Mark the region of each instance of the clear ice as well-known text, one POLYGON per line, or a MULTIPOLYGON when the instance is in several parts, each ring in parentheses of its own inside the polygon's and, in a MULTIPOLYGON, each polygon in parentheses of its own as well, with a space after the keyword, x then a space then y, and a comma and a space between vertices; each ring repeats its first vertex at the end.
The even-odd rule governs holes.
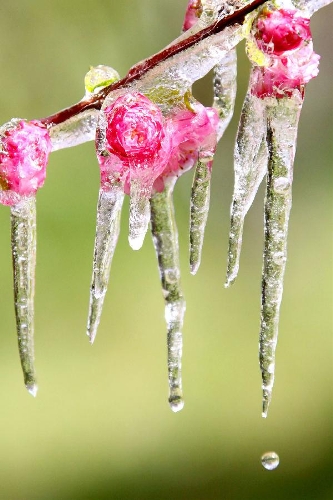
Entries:
POLYGON ((169 403, 172 411, 176 412, 181 410, 184 405, 182 389, 181 369, 182 349, 182 330, 184 317, 186 306, 180 283, 180 277, 178 236, 174 213, 172 195, 173 189, 176 179, 174 178, 167 181, 164 191, 155 193, 151 198, 151 227, 153 240, 158 261, 160 276, 165 304, 165 317, 167 325, 167 348, 168 368, 169 390, 169 403))
POLYGON ((60 124, 52 126, 49 130, 52 146, 52 151, 60 150, 61 149, 76 146, 89 141, 95 140, 96 130, 97 125, 100 113, 97 109, 89 109, 71 118, 60 124))
POLYGON ((293 97, 280 99, 266 98, 267 112, 267 131, 268 165, 267 182, 265 204, 265 216, 264 227, 265 231, 263 271, 262 278, 261 321, 259 348, 260 367, 262 374, 263 404, 262 416, 266 418, 271 397, 274 382, 275 364, 275 355, 278 333, 279 314, 283 290, 283 281, 287 257, 287 238, 289 218, 292 200, 293 163, 296 149, 297 131, 298 123, 303 100, 299 93, 295 91, 293 97))
POLYGON ((130 186, 130 203, 129 226, 129 235, 128 239, 130 245, 133 250, 139 250, 142 246, 149 225, 150 217, 150 206, 149 201, 151 186, 143 186, 143 183, 139 180, 132 180, 130 186))
POLYGON ((235 280, 238 274, 244 222, 245 217, 253 201, 261 182, 263 179, 267 170, 267 156, 266 133, 267 125, 265 117, 266 113, 265 104, 264 100, 252 95, 248 93, 244 102, 235 145, 234 158, 234 191, 231 209, 231 224, 229 236, 228 261, 227 268, 226 287, 230 286, 235 280))
POLYGON ((210 199, 210 191, 211 175, 212 161, 206 162, 202 161, 199 155, 199 160, 196 165, 191 194, 190 209, 190 272, 195 275, 200 265, 205 229, 208 216, 210 199))
POLYGON ((121 211, 124 197, 123 186, 117 185, 108 190, 100 189, 97 210, 97 217, 93 264, 93 271, 90 292, 90 299, 87 329, 87 334, 90 338, 90 342, 93 343, 95 339, 102 312, 104 300, 107 290, 111 265, 119 234, 121 211))
POLYGON ((25 385, 30 394, 36 397, 37 391, 37 387, 34 363, 34 301, 35 279, 36 249, 36 201, 34 196, 24 198, 15 205, 11 207, 11 241, 13 268, 14 294, 14 300, 19 353, 23 372, 25 385))

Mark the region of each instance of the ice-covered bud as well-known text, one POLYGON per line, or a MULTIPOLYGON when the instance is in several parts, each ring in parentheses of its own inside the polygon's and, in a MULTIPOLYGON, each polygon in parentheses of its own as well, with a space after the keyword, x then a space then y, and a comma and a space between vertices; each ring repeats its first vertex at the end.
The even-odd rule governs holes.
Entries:
POLYGON ((311 41, 310 19, 302 17, 298 11, 285 9, 275 10, 264 9, 263 13, 258 19, 255 26, 256 33, 255 36, 259 49, 268 54, 280 56, 287 52, 297 49, 305 41, 311 41))
POLYGON ((203 106, 201 103, 197 102, 191 104, 191 109, 186 109, 179 111, 174 115, 170 119, 172 131, 172 151, 167 165, 162 174, 155 183, 154 187, 157 191, 161 191, 164 186, 164 179, 170 176, 179 176, 193 167, 199 159, 199 155, 206 156, 208 160, 211 160, 216 148, 217 136, 217 131, 219 120, 217 109, 203 106))
POLYGON ((189 29, 196 24, 202 13, 202 7, 201 0, 189 0, 185 15, 185 17, 183 25, 182 30, 185 31, 189 29))
POLYGON ((111 153, 126 161, 134 158, 139 164, 148 159, 153 159, 159 152, 164 135, 163 117, 159 108, 141 93, 129 93, 118 98, 111 106, 107 107, 104 111, 107 120, 106 137, 106 149, 111 153))
POLYGON ((125 94, 119 97, 109 106, 104 109, 105 127, 104 155, 99 154, 99 161, 101 169, 102 183, 110 182, 110 177, 118 176, 116 180, 124 184, 125 193, 129 193, 129 183, 137 178, 141 183, 152 186, 155 179, 163 170, 168 161, 171 150, 171 132, 158 106, 141 93, 134 92, 125 94))
POLYGON ((253 94, 259 97, 275 97, 279 98, 291 96, 295 89, 302 93, 304 84, 308 83, 313 78, 318 75, 318 67, 320 56, 313 52, 311 41, 310 43, 289 57, 276 57, 272 59, 270 66, 266 67, 260 67, 258 66, 253 69, 251 80, 251 89, 253 94))
POLYGON ((318 74, 318 67, 320 56, 314 53, 309 23, 309 19, 302 17, 298 11, 285 9, 275 10, 264 9, 253 26, 252 35, 248 42, 248 54, 255 66, 252 72, 251 83, 251 90, 253 94, 261 98, 268 97, 282 98, 291 96, 296 89, 303 94, 303 86, 318 74))
POLYGON ((23 120, 13 120, 0 129, 0 203, 7 205, 14 205, 20 200, 21 196, 29 196, 35 194, 38 188, 42 187, 44 183, 46 175, 46 168, 51 147, 51 142, 48 131, 42 123, 37 121, 27 122, 23 120))
POLYGON ((84 82, 86 91, 87 93, 92 94, 96 93, 102 88, 110 85, 120 79, 120 77, 117 71, 111 67, 103 65, 99 65, 95 67, 91 67, 89 71, 85 76, 84 82))

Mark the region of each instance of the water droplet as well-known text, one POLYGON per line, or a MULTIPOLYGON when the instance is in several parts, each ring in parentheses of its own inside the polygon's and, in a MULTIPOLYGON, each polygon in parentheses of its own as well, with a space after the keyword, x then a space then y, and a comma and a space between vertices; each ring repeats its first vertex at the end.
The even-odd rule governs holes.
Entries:
POLYGON ((261 462, 264 468, 268 470, 273 470, 277 468, 279 464, 279 456, 274 452, 270 451, 263 454, 261 458, 261 462))
POLYGON ((170 396, 169 400, 169 404, 172 411, 176 413, 182 410, 184 406, 184 402, 181 396, 176 396, 176 395, 174 396, 170 396))
POLYGON ((280 194, 286 194, 289 189, 291 184, 289 179, 286 177, 279 177, 274 180, 274 191, 280 194))

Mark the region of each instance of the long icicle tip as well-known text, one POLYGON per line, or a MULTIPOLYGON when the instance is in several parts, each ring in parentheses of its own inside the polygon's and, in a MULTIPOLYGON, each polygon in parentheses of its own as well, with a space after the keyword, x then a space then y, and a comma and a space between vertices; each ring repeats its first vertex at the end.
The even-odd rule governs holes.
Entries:
POLYGON ((229 238, 228 258, 226 282, 225 286, 228 287, 234 282, 238 274, 244 222, 245 217, 249 209, 252 204, 261 182, 265 175, 267 167, 267 158, 265 108, 263 101, 257 97, 247 94, 243 106, 241 118, 237 134, 234 157, 234 167, 235 175, 233 199, 231 207, 231 218, 229 238))
POLYGON ((124 195, 123 186, 114 186, 109 190, 100 189, 97 210, 96 234, 95 239, 93 263, 93 270, 90 291, 90 298, 87 328, 87 334, 92 344, 95 339, 102 312, 103 305, 108 285, 111 265, 119 234, 120 228, 120 218, 124 195))
POLYGON ((262 417, 267 417, 268 408, 270 403, 275 373, 275 356, 278 334, 279 314, 283 291, 283 282, 287 257, 287 242, 288 226, 292 200, 293 165, 296 147, 297 133, 297 128, 303 100, 299 93, 295 92, 293 97, 273 101, 267 108, 267 118, 268 122, 267 141, 269 153, 266 196, 265 203, 265 236, 262 284, 261 325, 260 331, 259 350, 260 367, 262 374, 263 404, 262 417))
POLYGON ((211 175, 212 161, 204 162, 200 158, 196 166, 191 192, 190 211, 190 272, 194 275, 198 270, 200 265, 206 224, 208 216, 210 199, 210 189, 211 175))
POLYGON ((174 215, 172 195, 175 178, 167 180, 164 190, 160 193, 155 193, 151 198, 151 227, 153 240, 157 257, 163 294, 165 302, 165 317, 167 325, 168 378, 169 380, 169 403, 172 411, 177 412, 181 410, 184 405, 182 387, 181 369, 182 349, 182 329, 186 305, 181 288, 180 279, 178 236, 174 215))
POLYGON ((35 278, 36 250, 36 209, 35 196, 31 196, 23 199, 18 203, 11 207, 11 240, 13 265, 14 297, 19 352, 24 378, 25 385, 30 394, 35 397, 37 393, 37 387, 34 363, 34 300, 35 278))

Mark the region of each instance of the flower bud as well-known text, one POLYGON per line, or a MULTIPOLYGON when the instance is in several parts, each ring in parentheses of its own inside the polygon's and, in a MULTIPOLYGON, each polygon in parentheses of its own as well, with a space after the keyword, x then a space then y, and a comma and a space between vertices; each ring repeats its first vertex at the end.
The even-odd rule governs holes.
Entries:
POLYGON ((0 185, 2 190, 0 192, 0 203, 7 205, 13 205, 19 201, 21 196, 29 196, 35 194, 38 188, 42 187, 44 183, 46 175, 46 168, 51 147, 51 142, 48 131, 42 123, 37 121, 27 122, 23 120, 13 120, 0 129, 0 185))

